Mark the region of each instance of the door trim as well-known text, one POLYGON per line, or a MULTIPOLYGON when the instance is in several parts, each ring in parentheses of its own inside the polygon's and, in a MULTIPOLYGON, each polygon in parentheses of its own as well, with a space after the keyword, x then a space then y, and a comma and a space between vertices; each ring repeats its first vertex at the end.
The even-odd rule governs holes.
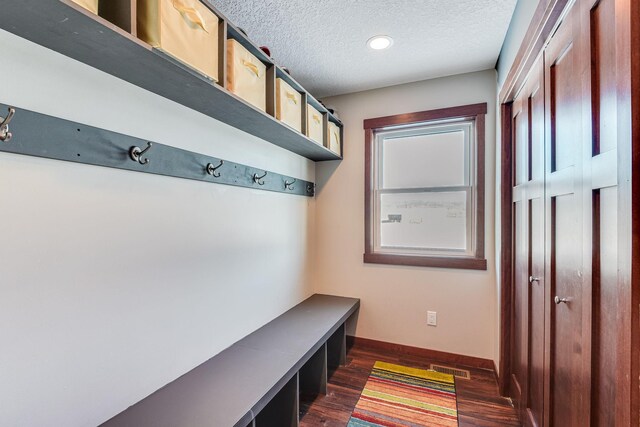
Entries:
POLYGON ((561 16, 567 5, 572 0, 540 0, 530 24, 512 65, 508 73, 499 95, 500 104, 510 103, 514 99, 517 92, 523 84, 528 74, 540 53, 544 50, 546 43, 550 38, 557 27, 561 16))

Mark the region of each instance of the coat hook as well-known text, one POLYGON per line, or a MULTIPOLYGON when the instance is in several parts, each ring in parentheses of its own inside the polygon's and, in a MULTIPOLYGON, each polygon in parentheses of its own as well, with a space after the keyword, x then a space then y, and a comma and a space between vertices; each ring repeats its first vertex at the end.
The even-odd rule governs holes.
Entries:
POLYGON ((212 176, 216 178, 218 178, 222 175, 220 173, 216 173, 216 170, 222 167, 225 161, 221 160, 219 165, 214 167, 212 163, 209 163, 206 168, 207 173, 212 176))
POLYGON ((266 176, 267 176, 268 172, 264 172, 264 175, 260 176, 254 173, 253 175, 253 179, 254 183, 256 183, 261 186, 265 184, 263 180, 266 176))
POLYGON ((284 187, 285 185, 285 190, 289 190, 293 191, 294 190, 294 186, 293 185, 296 181, 296 179, 292 179, 294 180, 290 182, 287 180, 285 180, 284 187))
POLYGON ((6 118, 0 117, 0 141, 7 142, 11 140, 13 135, 9 130, 9 124, 13 118, 16 112, 14 108, 8 107, 8 114, 6 118))
POLYGON ((148 151, 149 151, 152 146, 152 142, 147 142, 147 147, 143 150, 142 151, 140 147, 135 146, 131 147, 130 151, 129 152, 131 159, 137 162, 142 165, 149 163, 149 159, 148 158, 144 158, 143 160, 142 156, 148 151))

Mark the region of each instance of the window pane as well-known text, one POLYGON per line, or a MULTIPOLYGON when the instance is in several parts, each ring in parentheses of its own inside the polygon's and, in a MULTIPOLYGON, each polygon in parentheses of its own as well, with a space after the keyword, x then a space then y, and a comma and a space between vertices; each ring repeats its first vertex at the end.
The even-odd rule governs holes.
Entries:
POLYGON ((383 188, 416 188, 466 185, 466 161, 465 132, 461 130, 447 132, 394 138, 383 138, 382 169, 382 180, 383 188))
POLYGON ((462 251, 467 251, 467 191, 458 191, 456 192, 434 192, 382 194, 380 201, 380 247, 385 248, 440 249, 462 251))

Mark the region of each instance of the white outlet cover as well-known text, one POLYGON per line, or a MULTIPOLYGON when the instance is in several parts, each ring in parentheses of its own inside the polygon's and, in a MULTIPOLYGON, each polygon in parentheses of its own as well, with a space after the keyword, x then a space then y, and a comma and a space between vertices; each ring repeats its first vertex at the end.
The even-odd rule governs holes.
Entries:
POLYGON ((427 324, 431 326, 437 326, 437 313, 433 311, 428 311, 427 314, 427 324))

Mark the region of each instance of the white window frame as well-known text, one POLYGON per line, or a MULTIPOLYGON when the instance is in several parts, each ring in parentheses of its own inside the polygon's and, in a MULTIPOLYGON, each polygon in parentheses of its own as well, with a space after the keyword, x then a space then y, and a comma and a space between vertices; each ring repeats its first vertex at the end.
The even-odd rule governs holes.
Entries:
POLYGON ((475 119, 463 119, 458 119, 437 121, 409 126, 388 127, 375 132, 374 143, 374 155, 376 159, 373 166, 373 181, 374 203, 373 221, 374 227, 373 233, 374 251, 380 253, 414 255, 457 256, 469 257, 474 255, 476 246, 475 227, 477 195, 476 188, 476 160, 477 152, 475 142, 476 138, 475 119), (439 192, 462 192, 466 192, 466 248, 462 250, 439 248, 422 248, 381 246, 381 228, 382 224, 381 211, 382 195, 387 194, 439 192), (383 181, 384 144, 386 140, 438 134, 462 131, 464 135, 464 185, 456 186, 447 186, 399 188, 383 188, 383 181))

